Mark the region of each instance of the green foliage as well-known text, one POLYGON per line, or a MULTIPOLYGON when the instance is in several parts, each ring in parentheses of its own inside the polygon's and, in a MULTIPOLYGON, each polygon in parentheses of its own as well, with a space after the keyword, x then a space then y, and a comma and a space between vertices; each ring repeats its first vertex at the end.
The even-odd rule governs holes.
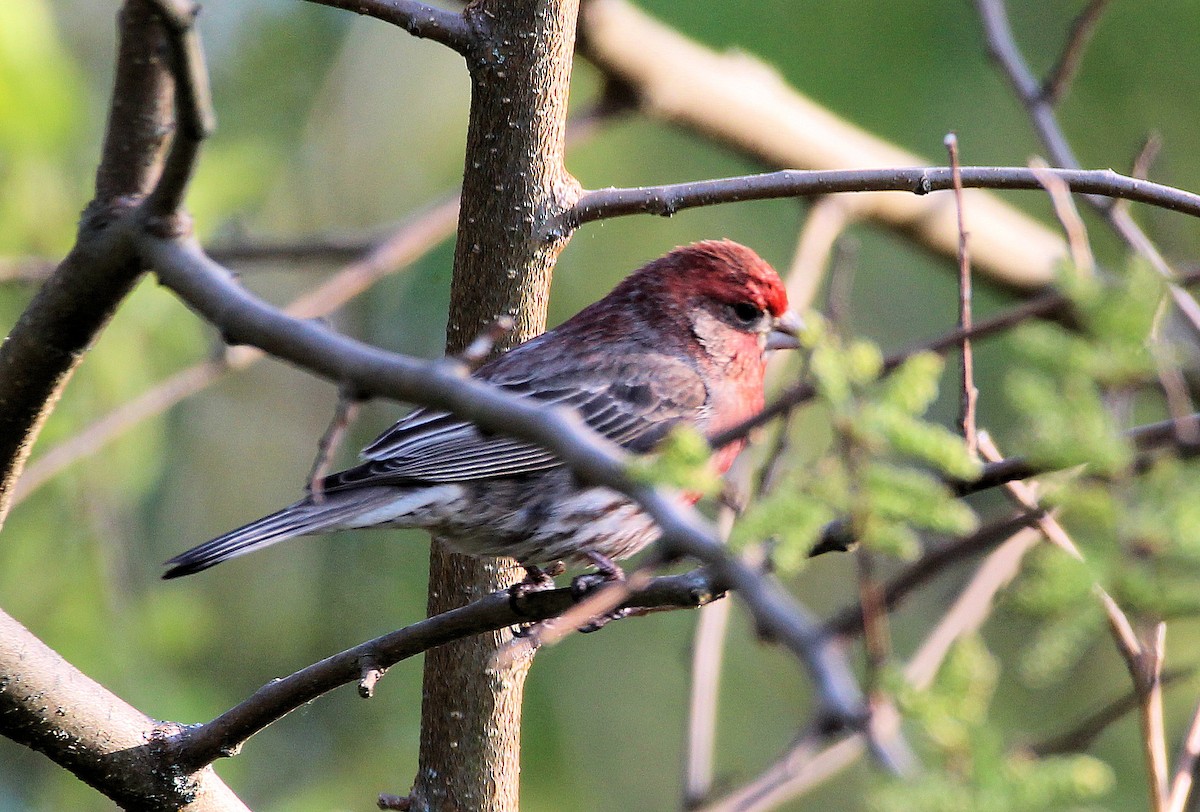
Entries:
POLYGON ((62 251, 68 241, 79 206, 75 181, 63 167, 72 163, 72 151, 79 146, 80 80, 77 70, 57 38, 50 9, 35 0, 8 0, 0 5, 0 189, 0 251, 62 251))
POLYGON ((1105 279, 1065 274, 1060 283, 1072 301, 1077 329, 1071 332, 1057 325, 1029 324, 1016 333, 1014 344, 1021 366, 1009 373, 1008 388, 1026 427, 1017 443, 1037 463, 1056 468, 1085 463, 1090 477, 1060 477, 1043 499, 1058 509, 1060 519, 1083 554, 1083 562, 1057 549, 1046 549, 1033 556, 1014 596, 1015 605, 1043 620, 1023 655, 1022 674, 1034 684, 1058 681, 1106 626, 1095 589, 1104 589, 1132 617, 1152 620, 1200 612, 1195 579, 1200 568, 1200 473, 1195 463, 1164 454, 1133 476, 1129 471, 1135 450, 1120 433, 1117 417, 1135 389, 1152 393, 1138 404, 1167 411, 1158 393, 1155 353, 1168 360, 1173 350, 1152 336, 1165 289, 1160 277, 1141 264, 1133 264, 1121 275, 1105 279))
POLYGON ((1165 290, 1161 278, 1145 265, 1135 263, 1121 276, 1106 280, 1074 274, 1061 274, 1059 283, 1071 300, 1079 330, 1046 323, 1027 323, 1013 334, 1013 348, 1017 359, 1006 386, 1013 404, 1023 416, 1024 433, 1017 438, 1017 448, 1037 463, 1056 470, 1085 462, 1095 473, 1110 474, 1128 467, 1133 451, 1120 435, 1105 396, 1152 381, 1156 367, 1148 340, 1165 290))
POLYGON ((944 664, 934 686, 928 691, 916 691, 901 678, 892 679, 899 706, 916 728, 915 742, 926 768, 915 778, 889 781, 872 794, 871 807, 877 810, 927 812, 971 810, 978 812, 1024 812, 1081 808, 1110 791, 1114 784, 1113 771, 1101 761, 1087 755, 1035 758, 1027 753, 1007 751, 1001 733, 988 717, 998 675, 998 664, 978 638, 970 637, 957 643, 944 664))
POLYGON ((675 426, 656 448, 654 454, 636 457, 631 460, 627 469, 631 477, 646 484, 671 486, 686 491, 710 496, 719 493, 722 481, 711 464, 711 448, 703 434, 695 426, 675 426))
POLYGON ((835 516, 849 516, 855 538, 875 551, 910 559, 919 553, 918 529, 953 534, 968 532, 978 524, 974 512, 953 496, 940 477, 969 479, 978 475, 979 465, 956 434, 922 417, 936 397, 944 362, 933 353, 918 353, 884 378, 882 354, 875 345, 862 340, 844 341, 830 331, 819 315, 806 316, 806 330, 801 339, 808 350, 811 375, 834 432, 832 448, 816 464, 786 473, 771 494, 752 507, 734 531, 735 544, 773 536, 776 566, 788 571, 801 565, 822 527, 835 516))
POLYGON ((1050 495, 1047 501, 1057 504, 1061 520, 1083 553, 1083 562, 1054 547, 1040 550, 1030 559, 1013 597, 1016 606, 1044 620, 1023 656, 1022 673, 1036 685, 1058 681, 1106 626, 1095 592, 1096 585, 1108 592, 1129 615, 1153 620, 1200 613, 1196 579, 1200 571, 1200 551, 1196 536, 1200 531, 1200 462, 1163 456, 1138 477, 1111 487, 1088 481, 1066 484, 1050 495))

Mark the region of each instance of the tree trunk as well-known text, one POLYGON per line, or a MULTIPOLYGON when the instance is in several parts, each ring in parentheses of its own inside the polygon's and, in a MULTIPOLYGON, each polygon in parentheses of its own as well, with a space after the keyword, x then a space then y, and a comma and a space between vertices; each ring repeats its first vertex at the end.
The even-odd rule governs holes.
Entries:
MULTIPOLYGON (((510 315, 516 324, 507 345, 526 340, 544 330, 552 267, 567 237, 546 238, 540 231, 547 218, 572 204, 579 187, 563 168, 566 107, 579 0, 490 0, 470 5, 464 13, 482 38, 468 58, 473 88, 446 349, 452 353, 460 351, 500 314, 510 315)), ((518 806, 521 706, 529 659, 492 671, 492 655, 511 635, 505 630, 431 650, 425 659, 420 767, 412 792, 413 810, 517 810, 518 806)), ((431 553, 428 613, 441 613, 516 582, 523 573, 512 559, 482 561, 451 554, 436 542, 431 553)))

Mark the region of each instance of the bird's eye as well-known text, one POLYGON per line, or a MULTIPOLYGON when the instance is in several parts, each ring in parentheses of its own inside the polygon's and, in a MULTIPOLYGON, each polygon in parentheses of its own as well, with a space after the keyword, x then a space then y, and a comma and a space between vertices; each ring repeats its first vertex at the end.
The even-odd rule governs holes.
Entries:
POLYGON ((761 310, 755 304, 748 302, 739 302, 730 307, 736 319, 743 324, 750 325, 759 321, 763 315, 761 310))

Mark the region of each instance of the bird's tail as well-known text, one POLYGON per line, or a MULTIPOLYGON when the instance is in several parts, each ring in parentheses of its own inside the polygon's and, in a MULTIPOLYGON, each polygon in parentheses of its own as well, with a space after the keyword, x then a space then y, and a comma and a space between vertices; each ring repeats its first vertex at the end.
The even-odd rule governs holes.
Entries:
POLYGON ((197 573, 229 559, 241 556, 291 538, 346 527, 348 522, 372 507, 374 501, 384 501, 387 497, 380 493, 373 494, 369 492, 352 496, 348 494, 331 494, 319 503, 307 498, 288 507, 197 546, 165 562, 169 568, 162 577, 170 579, 197 573))

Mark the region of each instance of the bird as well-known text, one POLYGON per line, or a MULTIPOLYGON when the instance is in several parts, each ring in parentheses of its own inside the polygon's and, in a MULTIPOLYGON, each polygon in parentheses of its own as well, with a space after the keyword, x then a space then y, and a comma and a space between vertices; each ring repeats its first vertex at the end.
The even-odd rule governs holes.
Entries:
MULTIPOLYGON (((552 406, 572 407, 593 430, 637 455, 649 452, 676 426, 687 425, 709 435, 736 425, 763 409, 766 353, 798 347, 799 316, 789 309, 786 289, 775 270, 752 249, 730 240, 707 240, 679 247, 628 275, 610 293, 555 328, 521 344, 474 370, 474 376, 506 391, 552 406)), ((362 450, 360 464, 327 476, 298 502, 195 547, 167 561, 166 579, 198 573, 219 563, 295 537, 364 527, 424 528, 458 552, 474 556, 510 556, 525 568, 529 579, 545 578, 541 567, 591 563, 605 577, 620 577, 618 561, 638 553, 660 535, 655 523, 637 504, 610 488, 584 485, 549 451, 526 441, 488 432, 446 411, 417 407, 362 450)), ((741 439, 714 452, 714 467, 723 474, 746 443, 741 439)), ((680 494, 681 501, 695 503, 698 494, 680 494)))

